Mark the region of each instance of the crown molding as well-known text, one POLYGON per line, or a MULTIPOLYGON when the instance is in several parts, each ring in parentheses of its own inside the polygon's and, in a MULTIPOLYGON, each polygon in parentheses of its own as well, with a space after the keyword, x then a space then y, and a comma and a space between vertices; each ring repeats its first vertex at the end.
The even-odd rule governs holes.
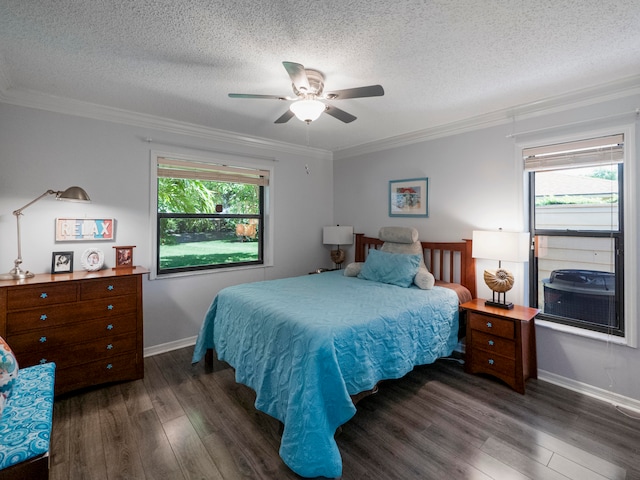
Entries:
POLYGON ((505 124, 512 123, 515 119, 520 120, 528 119, 616 99, 640 93, 640 74, 596 86, 582 89, 533 102, 476 116, 453 122, 352 147, 337 150, 333 152, 334 161, 404 146, 505 124))
POLYGON ((318 158, 338 160, 404 146, 491 127, 511 123, 516 119, 523 120, 598 103, 640 93, 640 74, 593 87, 590 87, 528 103, 409 133, 382 139, 364 144, 332 151, 311 147, 306 147, 207 127, 199 125, 71 99, 47 94, 32 90, 11 88, 6 76, 0 68, 0 102, 59 113, 157 130, 245 147, 258 148, 262 151, 312 156, 318 158))
POLYGON ((47 94, 32 90, 24 89, 2 88, 2 73, 0 70, 0 102, 14 105, 104 121, 129 125, 142 128, 189 136, 212 141, 236 145, 244 147, 259 148, 262 152, 287 153, 296 155, 312 156, 316 158, 331 159, 333 155, 330 151, 312 147, 307 147, 211 128, 204 126, 106 106, 47 94))

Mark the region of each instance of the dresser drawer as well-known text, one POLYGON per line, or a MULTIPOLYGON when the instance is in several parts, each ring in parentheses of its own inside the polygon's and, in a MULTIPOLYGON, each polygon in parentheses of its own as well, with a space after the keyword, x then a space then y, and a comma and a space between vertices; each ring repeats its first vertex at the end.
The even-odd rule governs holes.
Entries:
POLYGON ((473 354, 473 358, 471 367, 474 372, 480 372, 494 375, 509 382, 514 382, 516 365, 514 359, 501 356, 493 353, 480 350, 475 350, 473 354))
POLYGON ((469 322, 471 328, 475 330, 499 336, 505 338, 514 339, 515 334, 514 333, 515 329, 513 321, 501 319, 484 315, 478 314, 474 312, 469 312, 468 322, 469 322))
POLYGON ((130 334, 113 335, 98 339, 57 349, 40 350, 21 352, 15 352, 16 356, 19 360, 20 365, 27 366, 48 362, 55 362, 58 368, 65 368, 86 363, 86 359, 98 360, 99 359, 108 359, 120 354, 135 351, 136 343, 136 334, 130 334))
POLYGON ((472 340, 471 344, 473 349, 481 350, 506 357, 515 360, 516 356, 516 346, 515 341, 506 339, 501 337, 472 330, 472 340))
POLYGON ((71 309, 68 305, 58 305, 7 313, 7 336, 46 327, 53 327, 92 319, 116 317, 137 311, 137 296, 120 296, 111 298, 85 301, 75 303, 71 309))
POLYGON ((58 304, 69 303, 77 301, 77 285, 71 281, 58 284, 46 284, 30 287, 19 287, 7 290, 7 308, 9 311, 58 304))
POLYGON ((136 332, 136 314, 130 314, 111 318, 105 318, 51 328, 44 327, 24 333, 8 336, 7 341, 12 347, 21 366, 24 361, 20 354, 28 352, 62 348, 74 344, 124 333, 136 332))
POLYGON ((66 392, 91 385, 98 385, 103 383, 137 379, 143 377, 135 351, 128 354, 116 356, 112 358, 98 360, 67 368, 57 368, 55 382, 55 394, 59 395, 66 392))
POLYGON ((137 290, 137 279, 134 277, 112 277, 114 278, 94 280, 83 282, 80 286, 80 300, 87 300, 101 298, 107 298, 116 296, 136 294, 137 290))

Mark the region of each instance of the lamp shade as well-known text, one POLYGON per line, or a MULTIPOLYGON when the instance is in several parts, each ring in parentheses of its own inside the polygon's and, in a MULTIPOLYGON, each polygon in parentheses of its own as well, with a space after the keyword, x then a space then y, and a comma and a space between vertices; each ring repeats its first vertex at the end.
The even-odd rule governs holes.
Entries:
POLYGON ((483 231, 473 231, 472 256, 476 258, 513 262, 527 262, 529 258, 529 232, 523 232, 483 231))
POLYGON ((74 202, 91 202, 90 198, 86 191, 80 187, 72 186, 61 192, 57 192, 56 197, 59 200, 74 202))
POLYGON ((328 226, 323 228, 323 244, 336 245, 351 245, 353 242, 353 226, 328 226))
POLYGON ((326 108, 325 104, 317 100, 306 99, 304 100, 299 100, 291 104, 290 109, 299 120, 309 123, 317 119, 326 108))

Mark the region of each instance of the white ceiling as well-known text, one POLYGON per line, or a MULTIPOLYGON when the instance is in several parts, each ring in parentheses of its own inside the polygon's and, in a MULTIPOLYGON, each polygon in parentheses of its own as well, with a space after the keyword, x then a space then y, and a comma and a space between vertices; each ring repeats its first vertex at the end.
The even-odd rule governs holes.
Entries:
POLYGON ((329 0, 304 2, 291 0, 0 0, 0 98, 45 94, 268 139, 334 151, 436 127, 640 75, 640 4, 639 0, 329 0), (337 100, 333 104, 359 118, 347 125, 325 114, 308 127, 295 118, 284 124, 273 123, 288 107, 288 101, 231 99, 228 92, 291 95, 291 83, 281 61, 297 62, 326 74, 325 91, 380 83, 386 91, 383 97, 337 100))

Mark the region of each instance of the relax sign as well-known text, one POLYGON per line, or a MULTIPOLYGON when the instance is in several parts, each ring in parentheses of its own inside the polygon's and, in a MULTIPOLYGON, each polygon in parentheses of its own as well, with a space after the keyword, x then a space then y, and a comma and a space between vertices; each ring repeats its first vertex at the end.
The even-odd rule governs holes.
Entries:
POLYGON ((113 218, 105 219, 78 219, 56 218, 56 230, 55 241, 79 241, 114 240, 114 229, 115 221, 113 218))

